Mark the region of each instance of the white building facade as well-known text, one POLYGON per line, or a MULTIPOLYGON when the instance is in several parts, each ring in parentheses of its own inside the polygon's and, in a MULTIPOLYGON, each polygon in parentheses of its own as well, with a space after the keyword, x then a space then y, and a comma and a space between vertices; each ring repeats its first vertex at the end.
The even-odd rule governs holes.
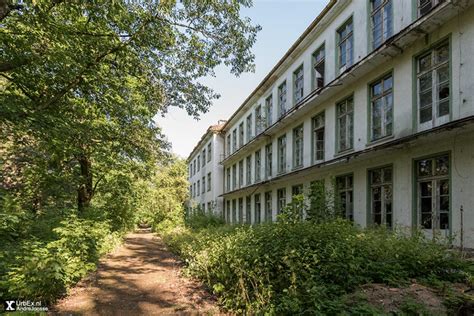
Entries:
MULTIPOLYGON (((336 182, 335 195, 341 203, 341 215, 363 227, 378 224, 407 229, 421 228, 428 236, 434 232, 453 238, 455 244, 474 248, 474 60, 474 1, 422 0, 340 0, 331 1, 261 83, 223 126, 224 157, 219 168, 223 168, 220 183, 223 187, 224 217, 229 223, 257 223, 267 220, 276 220, 277 215, 296 193, 308 193, 311 182, 320 181, 328 186, 336 182)), ((202 178, 202 174, 190 176, 193 183, 202 178)), ((201 152, 196 149, 190 157, 191 161, 201 152)))
POLYGON ((188 157, 187 161, 188 165, 189 197, 187 204, 187 211, 199 209, 207 213, 213 213, 221 216, 223 207, 223 166, 219 163, 223 160, 224 144, 222 130, 225 121, 220 121, 217 125, 210 126, 199 142, 188 157))

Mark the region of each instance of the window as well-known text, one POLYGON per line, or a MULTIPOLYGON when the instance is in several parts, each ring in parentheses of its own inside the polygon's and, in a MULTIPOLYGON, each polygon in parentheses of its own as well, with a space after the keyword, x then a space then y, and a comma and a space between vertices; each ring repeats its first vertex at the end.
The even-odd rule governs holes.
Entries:
POLYGON ((200 165, 201 165, 200 161, 200 157, 198 154, 197 159, 197 171, 200 171, 200 165))
POLYGON ((247 116, 246 121, 246 125, 247 129, 246 131, 247 133, 246 138, 247 136, 246 141, 248 142, 253 138, 252 131, 252 116, 251 114, 247 116))
POLYGON ((241 188, 243 186, 244 182, 244 164, 243 160, 240 160, 239 163, 239 179, 238 184, 239 182, 239 188, 241 188))
POLYGON ((255 182, 259 182, 261 179, 261 150, 259 150, 255 152, 255 182))
POLYGON ((346 23, 337 30, 338 44, 338 63, 339 71, 341 72, 345 70, 350 67, 353 63, 353 28, 352 17, 346 23))
POLYGON ((341 214, 342 217, 348 219, 352 221, 353 219, 353 175, 343 175, 345 176, 340 176, 336 178, 336 191, 337 189, 336 195, 338 199, 337 201, 340 208, 341 214))
POLYGON ((300 126, 293 129, 293 167, 296 168, 301 167, 303 164, 303 125, 300 125, 300 126))
POLYGON ((255 110, 255 135, 256 135, 260 134, 263 130, 263 123, 264 123, 262 115, 262 110, 260 105, 258 105, 255 110))
POLYGON ((204 214, 206 209, 205 208, 205 203, 202 203, 201 205, 201 209, 204 214))
POLYGON ((246 220, 247 224, 251 224, 252 223, 251 218, 251 196, 247 196, 246 199, 246 220))
POLYGON ((196 183, 194 183, 193 186, 193 197, 196 197, 197 193, 196 195, 196 183))
POLYGON ((202 167, 205 167, 206 161, 206 151, 204 148, 202 151, 202 167))
POLYGON ((246 159, 246 181, 247 185, 250 185, 252 183, 251 174, 252 165, 251 162, 251 156, 247 156, 246 159))
POLYGON ((432 158, 419 160, 416 163, 417 189, 417 205, 418 223, 425 229, 449 229, 450 225, 449 219, 450 209, 450 182, 449 178, 450 168, 449 156, 448 154, 432 158))
POLYGON ((237 203, 236 199, 233 199, 232 202, 232 223, 235 224, 237 223, 237 208, 236 201, 237 203))
POLYGON ((227 192, 230 191, 231 191, 231 175, 230 168, 231 167, 227 168, 226 176, 227 176, 226 180, 226 184, 227 192))
POLYGON ((445 0, 417 0, 417 5, 418 17, 420 17, 430 12, 435 6, 444 1, 445 0))
POLYGON ((450 52, 449 43, 446 42, 441 45, 433 49, 417 58, 417 81, 418 103, 418 112, 419 122, 422 128, 429 128, 449 121, 450 107, 450 77, 449 58, 450 52))
POLYGON ((314 89, 319 89, 323 87, 324 87, 325 81, 325 46, 324 44, 319 48, 317 49, 313 55, 313 81, 314 89))
POLYGON ((294 79, 294 102, 295 104, 302 100, 304 92, 304 73, 303 66, 301 66, 293 73, 294 79))
POLYGON ((232 167, 232 189, 235 190, 237 186, 237 166, 235 163, 232 167))
POLYGON ((244 142, 244 122, 241 122, 239 125, 239 129, 238 127, 239 133, 239 148, 243 146, 244 142))
POLYGON ((205 194, 206 190, 205 192, 205 176, 203 176, 202 179, 202 189, 201 193, 204 194, 205 194))
POLYGON ((286 188, 282 188, 277 190, 277 213, 280 214, 281 214, 284 209, 286 205, 286 188))
POLYGON ((254 195, 255 211, 255 223, 257 223, 257 224, 261 222, 261 207, 260 194, 256 194, 254 195))
POLYGON ((226 151, 228 157, 231 153, 231 138, 230 133, 228 136, 227 134, 226 145, 226 151))
POLYGON ((372 39, 372 45, 373 49, 378 47, 385 41, 392 36, 392 0, 371 0, 371 17, 372 39))
POLYGON ((302 194, 303 194, 303 184, 298 184, 300 185, 296 185, 292 186, 292 197, 295 196, 302 194))
POLYGON ((312 118, 312 138, 313 144, 312 146, 313 154, 312 154, 314 162, 324 160, 325 148, 325 113, 323 112, 312 118))
POLYGON ((235 152, 237 149, 237 131, 235 128, 232 133, 232 152, 235 152))
POLYGON ((229 223, 230 223, 231 210, 230 209, 230 200, 225 201, 227 202, 226 205, 226 222, 229 223))
POLYGON ((388 136, 392 135, 393 129, 393 99, 392 90, 393 80, 391 74, 374 83, 370 87, 370 122, 371 140, 373 141, 388 136))
POLYGON ((201 195, 200 194, 200 180, 198 180, 197 183, 197 196, 201 195))
POLYGON ((213 213, 211 212, 213 211, 211 202, 208 202, 207 205, 207 209, 209 213, 213 213))
POLYGON ((369 171, 370 195, 370 209, 372 221, 373 224, 381 225, 385 225, 388 227, 392 227, 393 216, 392 215, 393 188, 392 181, 392 167, 385 167, 372 170, 369 171))
POLYGON ((337 121, 338 143, 338 151, 342 151, 350 149, 353 147, 353 98, 351 97, 337 104, 337 121))
POLYGON ((265 121, 266 119, 265 127, 268 127, 272 125, 272 120, 273 106, 272 95, 271 95, 267 97, 265 101, 265 121))
POLYGON ((190 197, 193 197, 193 187, 191 184, 189 188, 189 193, 190 197))
POLYGON ((323 215, 323 216, 327 214, 327 209, 325 183, 324 179, 317 179, 319 180, 312 181, 309 188, 310 192, 309 197, 309 205, 308 216, 311 217, 311 215, 319 216, 323 215))
POLYGON ((265 193, 265 221, 270 222, 272 221, 272 192, 270 191, 265 193))
POLYGON ((278 153, 278 172, 281 173, 285 172, 286 170, 286 135, 282 135, 284 136, 279 137, 277 141, 278 153))
POLYGON ((287 108, 286 107, 287 98, 286 94, 287 94, 286 82, 285 80, 278 88, 278 117, 282 117, 286 112, 287 108))
POLYGON ((243 198, 239 198, 238 201, 238 220, 240 224, 243 224, 243 198))
POLYGON ((265 146, 266 163, 265 168, 265 176, 266 178, 270 178, 272 175, 272 144, 269 144, 265 146))
POLYGON ((207 161, 210 162, 212 157, 212 143, 209 143, 207 146, 207 161))
POLYGON ((209 172, 207 176, 207 190, 210 191, 211 191, 211 185, 212 181, 211 176, 211 172, 209 172))

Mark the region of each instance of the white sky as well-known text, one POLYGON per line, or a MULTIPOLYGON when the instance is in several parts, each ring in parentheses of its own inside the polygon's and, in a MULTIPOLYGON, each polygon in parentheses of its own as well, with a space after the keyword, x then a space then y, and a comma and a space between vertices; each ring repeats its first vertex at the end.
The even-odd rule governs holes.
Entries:
POLYGON ((219 119, 228 119, 257 86, 284 54, 327 4, 328 0, 254 0, 254 7, 242 11, 242 16, 249 16, 254 24, 262 25, 262 30, 258 33, 256 42, 253 47, 255 58, 256 69, 255 73, 246 73, 237 78, 230 73, 228 68, 223 66, 216 69, 216 77, 204 77, 201 82, 205 84, 221 95, 220 99, 214 101, 208 113, 201 115, 199 122, 188 116, 184 109, 171 108, 164 118, 157 118, 158 125, 162 127, 164 133, 172 144, 172 151, 181 157, 186 158, 210 125, 216 124, 219 119))

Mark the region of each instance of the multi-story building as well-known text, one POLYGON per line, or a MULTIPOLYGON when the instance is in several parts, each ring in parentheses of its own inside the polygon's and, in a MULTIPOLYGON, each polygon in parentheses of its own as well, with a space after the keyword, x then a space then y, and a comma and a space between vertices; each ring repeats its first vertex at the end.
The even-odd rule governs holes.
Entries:
POLYGON ((422 0, 373 0, 361 1, 339 0, 331 1, 263 80, 222 127, 225 140, 225 157, 222 161, 224 173, 224 217, 230 223, 256 223, 274 219, 296 193, 308 194, 312 183, 317 181, 327 187, 333 186, 334 197, 339 203, 340 215, 363 227, 378 224, 409 230, 420 227, 426 234, 452 237, 455 243, 474 248, 474 57, 474 1, 422 0))
POLYGON ((187 160, 188 164, 189 180, 189 199, 187 203, 188 211, 199 208, 207 213, 212 212, 215 214, 222 214, 223 200, 223 166, 219 163, 223 160, 224 144, 222 131, 225 121, 219 121, 217 125, 210 126, 206 132, 202 137, 189 156, 187 160))

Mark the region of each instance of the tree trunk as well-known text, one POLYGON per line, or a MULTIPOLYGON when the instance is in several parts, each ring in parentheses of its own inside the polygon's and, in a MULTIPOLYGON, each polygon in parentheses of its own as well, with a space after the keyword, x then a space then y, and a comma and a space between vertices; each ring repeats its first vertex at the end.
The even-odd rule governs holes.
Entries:
POLYGON ((81 182, 78 189, 78 210, 81 214, 90 204, 92 198, 93 192, 93 179, 91 166, 91 162, 88 157, 83 153, 78 159, 80 166, 81 176, 81 182))

